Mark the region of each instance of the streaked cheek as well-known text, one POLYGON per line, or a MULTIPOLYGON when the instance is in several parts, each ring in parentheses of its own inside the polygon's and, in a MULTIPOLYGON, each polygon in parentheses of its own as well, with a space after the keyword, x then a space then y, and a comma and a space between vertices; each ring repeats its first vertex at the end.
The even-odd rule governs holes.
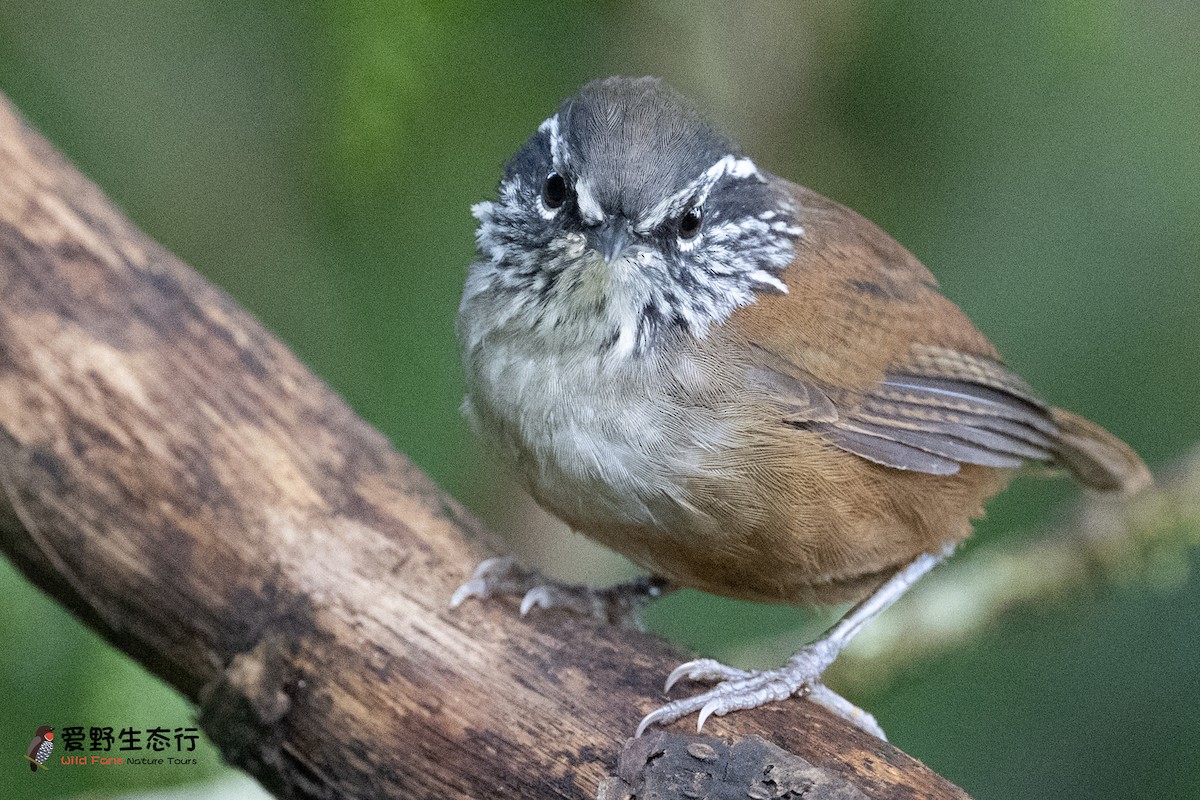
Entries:
POLYGON ((587 247, 586 237, 582 233, 576 232, 567 232, 562 237, 563 247, 563 251, 566 256, 573 259, 582 258, 585 254, 587 247))

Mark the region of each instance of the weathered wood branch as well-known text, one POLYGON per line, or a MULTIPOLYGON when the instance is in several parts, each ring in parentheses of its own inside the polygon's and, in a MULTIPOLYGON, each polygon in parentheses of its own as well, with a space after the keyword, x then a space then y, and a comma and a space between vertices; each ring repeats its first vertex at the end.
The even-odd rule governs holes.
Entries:
MULTIPOLYGON (((477 604, 450 612, 447 599, 479 559, 498 552, 497 541, 399 454, 248 314, 137 229, 0 99, 0 547, 27 576, 101 634, 197 704, 201 725, 231 763, 247 771, 278 797, 590 797, 618 769, 617 758, 639 718, 662 701, 661 681, 682 656, 663 641, 549 612, 524 621, 505 603, 477 604)), ((647 776, 646 761, 693 770, 688 781, 758 780, 762 797, 810 786, 808 797, 964 797, 960 790, 896 749, 873 739, 804 700, 709 721, 708 731, 738 743, 738 752, 673 733, 642 741, 621 756, 621 781, 606 784, 605 797, 618 797, 647 776), (750 734, 760 735, 799 757, 759 746, 750 734)))

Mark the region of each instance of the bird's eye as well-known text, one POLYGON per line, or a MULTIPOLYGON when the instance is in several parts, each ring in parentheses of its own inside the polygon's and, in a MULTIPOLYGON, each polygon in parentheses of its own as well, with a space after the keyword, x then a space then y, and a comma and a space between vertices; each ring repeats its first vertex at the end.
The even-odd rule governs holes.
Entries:
POLYGON ((556 172, 550 172, 545 181, 542 192, 542 199, 548 209, 556 209, 562 206, 567 198, 567 185, 565 180, 561 175, 556 172))
POLYGON ((679 233, 680 237, 686 240, 692 239, 699 234, 703 221, 703 212, 701 206, 691 206, 684 212, 679 221, 679 233))

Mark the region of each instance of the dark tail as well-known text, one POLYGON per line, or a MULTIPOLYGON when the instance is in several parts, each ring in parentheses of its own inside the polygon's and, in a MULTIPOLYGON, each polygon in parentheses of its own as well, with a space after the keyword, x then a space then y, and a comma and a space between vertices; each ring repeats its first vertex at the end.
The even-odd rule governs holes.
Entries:
POLYGON ((1100 491, 1133 494, 1152 483, 1151 473, 1138 455, 1124 442, 1098 425, 1064 409, 1052 408, 1049 414, 1060 430, 1055 453, 1058 462, 1072 473, 1081 483, 1100 491))

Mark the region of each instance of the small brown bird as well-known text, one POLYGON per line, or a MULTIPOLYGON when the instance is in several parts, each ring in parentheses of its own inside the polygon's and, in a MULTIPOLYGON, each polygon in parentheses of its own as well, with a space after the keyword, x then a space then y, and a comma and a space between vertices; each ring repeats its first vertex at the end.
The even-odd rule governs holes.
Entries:
POLYGON ((26 757, 30 764, 30 770, 36 773, 39 768, 46 769, 44 762, 48 760, 54 747, 53 743, 54 735, 52 726, 39 726, 27 750, 26 757))
POLYGON ((669 677, 717 683, 710 691, 665 705, 645 718, 637 731, 699 711, 700 720, 802 692, 882 736, 873 719, 821 685, 819 677, 855 633, 970 534, 972 520, 1026 461, 1063 467, 1085 485, 1105 492, 1132 492, 1149 482, 1149 471, 1129 447, 1097 425, 1041 401, 955 305, 939 294, 934 277, 898 243, 862 216, 803 187, 765 172, 705 122, 682 97, 655 79, 612 78, 588 84, 547 120, 507 165, 496 201, 477 204, 479 260, 470 268, 457 323, 468 391, 463 410, 479 434, 550 512, 659 577, 590 595, 549 583, 506 562, 487 562, 451 601, 500 590, 529 589, 521 607, 567 605, 581 610, 635 607, 643 596, 677 584, 749 600, 803 604, 862 600, 834 628, 779 669, 749 672, 703 659, 683 665, 669 677))

